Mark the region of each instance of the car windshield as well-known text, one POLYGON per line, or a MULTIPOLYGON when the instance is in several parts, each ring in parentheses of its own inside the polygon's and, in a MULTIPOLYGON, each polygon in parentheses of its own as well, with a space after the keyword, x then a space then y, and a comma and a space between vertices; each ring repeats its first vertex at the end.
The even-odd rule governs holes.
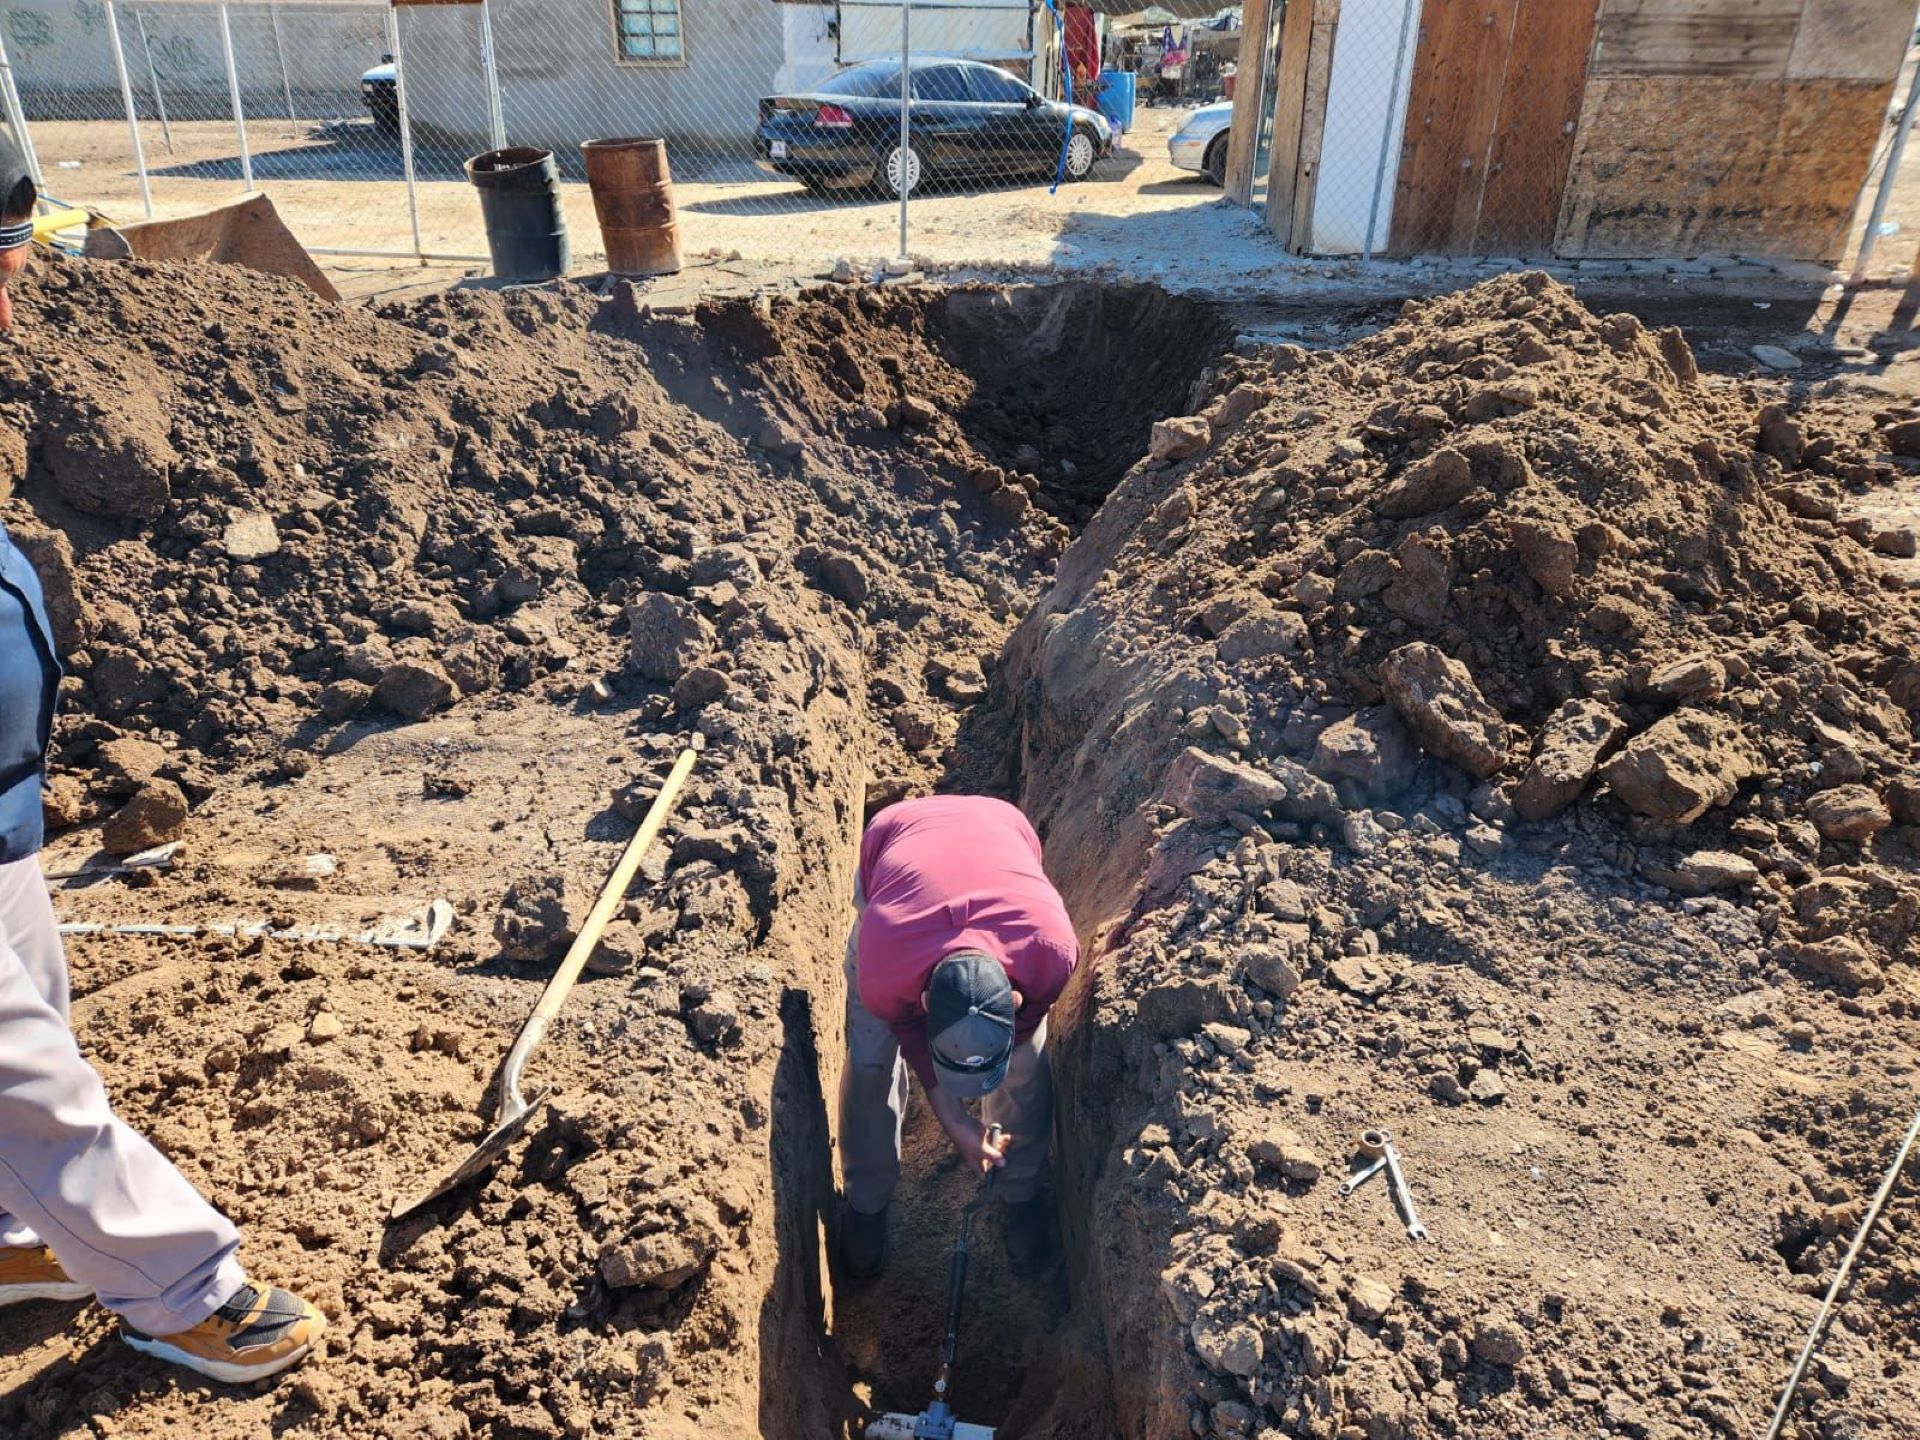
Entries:
POLYGON ((863 66, 842 71, 818 85, 812 93, 864 98, 899 98, 899 67, 863 66))

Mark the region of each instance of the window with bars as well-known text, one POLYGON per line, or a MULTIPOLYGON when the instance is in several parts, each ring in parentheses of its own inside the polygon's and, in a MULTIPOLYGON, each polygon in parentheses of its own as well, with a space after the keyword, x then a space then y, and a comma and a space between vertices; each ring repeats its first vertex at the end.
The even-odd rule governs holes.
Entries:
POLYGON ((684 59, 680 0, 613 0, 617 59, 624 63, 678 63, 684 59))

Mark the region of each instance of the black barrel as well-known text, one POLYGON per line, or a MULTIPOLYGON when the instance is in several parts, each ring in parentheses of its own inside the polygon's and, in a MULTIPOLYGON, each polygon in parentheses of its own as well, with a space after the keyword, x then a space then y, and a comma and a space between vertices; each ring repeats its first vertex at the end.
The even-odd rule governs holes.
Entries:
POLYGON ((530 147, 512 147, 486 152, 466 161, 465 171, 479 194, 494 276, 507 280, 533 282, 549 280, 568 271, 570 260, 570 247, 559 189, 557 167, 551 151, 530 147))

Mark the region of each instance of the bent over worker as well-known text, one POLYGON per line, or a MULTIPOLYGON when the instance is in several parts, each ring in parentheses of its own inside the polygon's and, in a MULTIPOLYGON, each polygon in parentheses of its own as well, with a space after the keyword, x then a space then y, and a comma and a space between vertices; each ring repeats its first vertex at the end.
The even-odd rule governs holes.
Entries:
POLYGON ((1063 903, 1044 873, 1040 841, 1026 818, 1011 804, 985 797, 939 796, 901 802, 881 812, 868 827, 861 847, 854 926, 847 945, 847 1057, 840 1094, 840 1148, 846 1203, 842 1242, 843 1268, 854 1278, 876 1275, 885 1262, 888 1208, 900 1174, 901 1131, 911 1074, 918 1077, 941 1127, 971 1166, 998 1167, 1008 1255, 1015 1269, 1031 1271, 1046 1259, 1049 1215, 1042 1190, 1051 1123, 1051 1078, 1046 1053, 1046 1017, 1077 964, 1077 943, 1063 903), (1007 1132, 999 1145, 987 1133, 997 1123, 1007 1132), (966 1107, 981 1099, 979 1117, 966 1107))
MULTIPOLYGON (((114 1114, 99 1076, 81 1055, 69 1025, 69 978, 47 889, 36 856, 43 838, 41 781, 60 677, 52 632, 37 576, 0 524, 0 1305, 94 1297, 120 1317, 123 1339, 136 1348, 218 1380, 236 1382, 270 1377, 307 1356, 324 1323, 316 1309, 286 1291, 253 1285, 235 1258, 239 1236, 165 1157, 114 1114)), ((0 133, 0 330, 11 329, 12 311, 6 284, 24 270, 31 243, 34 186, 16 144, 0 133)))

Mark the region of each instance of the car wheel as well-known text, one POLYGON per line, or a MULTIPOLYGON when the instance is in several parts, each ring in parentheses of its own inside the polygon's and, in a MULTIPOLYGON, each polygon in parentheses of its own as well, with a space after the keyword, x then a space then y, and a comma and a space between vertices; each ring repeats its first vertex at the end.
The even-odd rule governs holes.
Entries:
POLYGON ((1224 186, 1228 149, 1228 134, 1224 132, 1211 142, 1205 154, 1204 163, 1204 174, 1216 186, 1224 186))
POLYGON ((878 178, 884 191, 896 198, 914 193, 921 185, 925 172, 923 158, 916 144, 909 142, 904 152, 904 166, 902 149, 896 140, 883 151, 878 169, 878 178))
POLYGON ((1096 145, 1092 135, 1083 130, 1076 129, 1067 143, 1065 165, 1065 177, 1072 181, 1084 180, 1092 171, 1097 155, 1096 145))

